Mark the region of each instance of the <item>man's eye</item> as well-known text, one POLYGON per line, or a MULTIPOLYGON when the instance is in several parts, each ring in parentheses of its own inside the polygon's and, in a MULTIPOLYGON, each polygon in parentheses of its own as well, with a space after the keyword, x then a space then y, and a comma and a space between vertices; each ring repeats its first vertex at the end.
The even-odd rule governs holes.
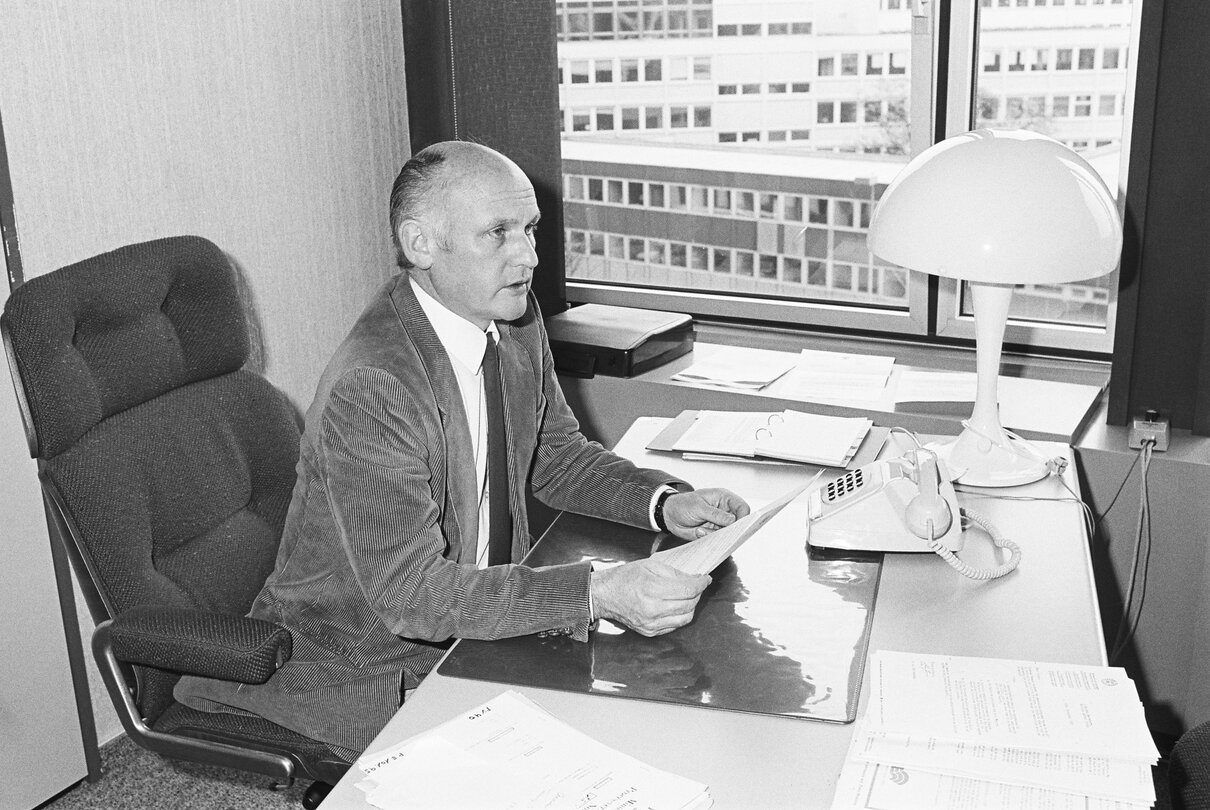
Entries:
POLYGON ((526 231, 527 235, 534 235, 538 229, 538 223, 534 223, 526 226, 526 231))

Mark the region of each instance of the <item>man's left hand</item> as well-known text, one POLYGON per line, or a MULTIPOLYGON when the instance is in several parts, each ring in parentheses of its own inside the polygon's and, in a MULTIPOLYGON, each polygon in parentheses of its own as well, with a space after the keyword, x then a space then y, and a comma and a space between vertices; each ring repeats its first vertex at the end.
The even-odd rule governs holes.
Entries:
POLYGON ((721 488, 709 488, 674 494, 665 499, 663 514, 664 523, 672 534, 684 539, 695 539, 732 523, 736 520, 749 514, 750 508, 744 499, 729 490, 721 488))

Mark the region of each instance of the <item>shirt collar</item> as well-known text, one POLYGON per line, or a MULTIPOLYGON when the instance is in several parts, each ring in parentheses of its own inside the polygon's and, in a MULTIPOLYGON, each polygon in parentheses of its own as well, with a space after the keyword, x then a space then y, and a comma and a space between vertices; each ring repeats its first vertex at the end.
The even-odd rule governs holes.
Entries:
POLYGON ((414 279, 409 278, 409 282, 421 308, 428 319, 441 343, 451 357, 473 373, 478 373, 481 365, 488 333, 498 340, 499 334, 496 324, 493 320, 485 331, 453 312, 434 298, 416 283, 414 279))

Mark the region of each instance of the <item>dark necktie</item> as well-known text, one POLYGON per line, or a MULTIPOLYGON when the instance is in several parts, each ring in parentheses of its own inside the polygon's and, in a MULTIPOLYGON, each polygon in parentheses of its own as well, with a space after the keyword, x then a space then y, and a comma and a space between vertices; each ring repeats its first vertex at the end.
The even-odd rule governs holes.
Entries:
POLYGON ((500 369, 496 341, 488 333, 482 366, 487 418, 487 477, 489 497, 489 540, 488 565, 501 565, 511 562, 511 518, 509 507, 506 441, 500 369))

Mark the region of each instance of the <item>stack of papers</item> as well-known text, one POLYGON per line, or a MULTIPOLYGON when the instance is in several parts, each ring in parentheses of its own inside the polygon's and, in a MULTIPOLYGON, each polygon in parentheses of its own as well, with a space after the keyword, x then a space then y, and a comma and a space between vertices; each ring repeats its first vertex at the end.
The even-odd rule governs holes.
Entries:
POLYGON ((896 403, 911 402, 975 402, 977 389, 977 375, 972 372, 929 371, 905 368, 898 376, 894 397, 896 403))
POLYGON ((649 449, 666 449, 692 457, 715 456, 739 458, 763 458, 808 463, 823 466, 844 467, 851 461, 873 425, 869 418, 823 416, 788 409, 780 412, 724 411, 686 411, 649 445, 649 449))
POLYGON ((520 694, 510 689, 488 702, 432 730, 386 750, 362 757, 356 764, 366 777, 357 784, 371 805, 386 809, 417 807, 576 810, 589 807, 601 809, 646 808, 653 810, 700 810, 713 805, 706 785, 648 766, 569 727, 520 694))
POLYGON ((882 399, 895 362, 893 357, 812 350, 802 350, 795 368, 779 382, 778 396, 804 401, 862 406, 875 404, 882 399))
POLYGON ((1130 810, 1150 807, 1155 799, 1151 768, 1159 757, 1147 727, 1135 685, 1121 668, 877 651, 870 656, 870 706, 857 726, 832 804, 833 810, 884 808, 943 810, 951 808, 990 807, 1057 810, 1130 810))
POLYGON ((794 354, 774 351, 726 346, 715 346, 709 356, 695 363, 682 372, 672 375, 672 380, 714 387, 737 390, 760 390, 796 366, 798 358, 794 354))

